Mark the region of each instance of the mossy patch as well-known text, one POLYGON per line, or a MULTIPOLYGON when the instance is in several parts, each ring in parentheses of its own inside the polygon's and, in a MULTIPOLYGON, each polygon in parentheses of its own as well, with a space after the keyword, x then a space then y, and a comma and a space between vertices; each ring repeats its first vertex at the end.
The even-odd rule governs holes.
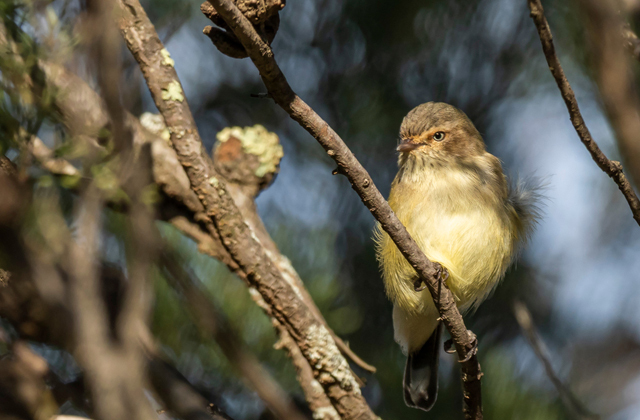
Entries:
POLYGON ((262 125, 255 125, 252 127, 228 127, 224 129, 217 134, 218 141, 223 142, 227 142, 231 137, 238 139, 242 144, 243 150, 247 153, 257 156, 260 163, 254 174, 259 177, 263 177, 268 174, 276 172, 279 163, 283 155, 283 149, 279 142, 278 136, 274 133, 270 132, 262 125))

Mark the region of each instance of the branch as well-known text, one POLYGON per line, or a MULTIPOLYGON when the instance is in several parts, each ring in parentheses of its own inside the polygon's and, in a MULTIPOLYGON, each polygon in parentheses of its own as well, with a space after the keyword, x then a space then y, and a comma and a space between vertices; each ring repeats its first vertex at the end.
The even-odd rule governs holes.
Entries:
MULTIPOLYGON (((0 269, 0 276, 4 278, 4 285, 0 287, 0 315, 9 321, 16 329, 22 339, 28 339, 70 350, 74 339, 67 331, 72 328, 73 318, 71 318, 67 308, 46 303, 33 285, 34 279, 27 277, 21 277, 0 269), (15 306, 9 304, 16 296, 19 300, 15 306), (45 331, 49 334, 32 334, 39 330, 45 331), (27 306, 22 312, 18 310, 22 305, 27 306)), ((203 397, 176 369, 160 359, 156 351, 151 349, 148 329, 139 329, 140 338, 148 354, 147 368, 151 387, 161 399, 164 406, 179 418, 186 420, 230 420, 230 418, 216 406, 203 397)), ((85 401, 84 382, 81 378, 69 384, 64 384, 50 371, 46 379, 59 406, 70 399, 77 407, 90 414, 93 409, 85 401)), ((103 288, 108 287, 117 289, 122 285, 114 287, 113 283, 124 283, 124 276, 120 271, 106 270, 107 266, 102 263, 101 283, 103 288)), ((115 317, 114 313, 109 317, 115 317)))
POLYGON ((0 358, 0 418, 10 420, 33 420, 47 418, 58 411, 58 406, 46 385, 44 379, 49 369, 45 360, 33 352, 25 342, 17 341, 12 346, 11 353, 0 358))
MULTIPOLYGON (((146 144, 151 144, 153 159, 153 177, 167 197, 158 205, 163 218, 198 244, 199 251, 220 260, 242 278, 247 279, 232 259, 218 237, 203 229, 203 206, 190 188, 189 181, 173 150, 162 137, 167 133, 163 124, 148 124, 143 122, 154 118, 148 114, 140 120, 126 113, 126 124, 133 133, 133 144, 138 149, 146 144)), ((328 330, 341 352, 365 370, 375 372, 375 368, 363 361, 330 329, 289 260, 280 253, 258 216, 254 200, 256 195, 267 186, 275 173, 268 173, 259 178, 254 176, 255 171, 250 160, 258 158, 242 150, 239 159, 235 156, 233 162, 226 162, 217 152, 223 149, 216 146, 215 161, 227 183, 228 189, 240 211, 256 236, 266 248, 270 257, 286 279, 296 290, 296 294, 302 297, 309 309, 328 330)), ((85 140, 95 148, 100 146, 93 138, 110 121, 102 100, 83 80, 60 67, 41 60, 40 64, 47 78, 47 83, 63 93, 54 97, 65 123, 72 131, 81 133, 85 140)), ((31 144, 32 152, 42 167, 54 174, 81 177, 80 171, 64 159, 57 158, 39 139, 32 137, 31 144)), ((323 393, 313 384, 313 373, 298 376, 298 380, 307 380, 301 386, 310 405, 320 419, 330 414, 333 409, 323 393)), ((306 359, 292 356, 295 350, 285 345, 297 372, 312 372, 306 359)), ((291 339, 285 327, 272 318, 282 343, 291 343, 291 339)), ((115 209, 122 208, 121 203, 108 203, 115 209)), ((229 159, 228 146, 224 153, 225 159, 229 159)), ((8 41, 0 37, 0 44, 8 41)))
POLYGON ((174 252, 165 252, 162 261, 167 277, 173 288, 182 292, 186 299, 186 304, 194 319, 203 332, 215 340, 230 363, 248 382, 277 418, 296 420, 305 420, 304 416, 298 411, 292 401, 278 384, 260 364, 253 354, 248 352, 240 339, 226 320, 220 314, 218 310, 197 285, 199 281, 194 273, 178 261, 174 252))
POLYGON ((552 35, 540 0, 528 0, 531 16, 537 29, 549 68, 559 88, 569 113, 571 121, 580 139, 585 146, 600 169, 613 179, 629 204, 634 219, 640 226, 640 201, 623 172, 620 162, 609 160, 594 141, 587 127, 581 114, 573 91, 567 79, 557 56, 553 42, 552 35))
MULTIPOLYGON (((201 247, 200 251, 221 261, 238 274, 238 267, 225 250, 217 234, 207 233, 200 228, 203 218, 204 208, 190 187, 189 180, 174 151, 162 136, 166 134, 163 120, 160 128, 152 130, 131 114, 125 113, 125 122, 129 130, 133 132, 133 142, 136 149, 151 143, 154 179, 170 201, 159 204, 160 212, 170 223, 197 242, 201 247), (185 217, 183 207, 189 210, 185 217)), ((249 180, 245 177, 238 179, 238 173, 249 163, 243 154, 241 163, 235 165, 233 173, 221 171, 222 178, 227 179, 229 191, 246 221, 267 249, 278 267, 290 276, 311 311, 328 329, 341 352, 366 371, 375 372, 375 368, 361 359, 329 328, 324 318, 310 296, 298 274, 287 259, 280 252, 263 225, 253 201, 258 193, 269 185, 264 179, 275 174, 267 174, 259 179, 249 180)), ((82 79, 61 67, 44 61, 39 62, 47 78, 47 83, 64 94, 53 97, 68 128, 81 134, 94 148, 100 147, 93 138, 108 124, 109 118, 101 97, 82 79)), ((80 172, 64 159, 54 158, 54 153, 37 138, 33 138, 31 145, 33 154, 44 168, 57 175, 80 176, 80 172)), ((2 25, 0 21, 0 45, 7 41, 2 36, 2 25)), ((221 160, 214 156, 217 165, 221 160)))
POLYGON ((439 313, 454 341, 460 360, 466 360, 462 364, 465 411, 466 419, 482 419, 480 379, 482 375, 479 364, 475 355, 474 336, 466 328, 451 291, 447 287, 440 288, 442 268, 437 264, 428 260, 393 212, 388 204, 374 184, 369 175, 343 141, 321 117, 294 93, 276 62, 272 50, 261 38, 250 23, 230 0, 209 0, 241 42, 258 70, 271 96, 286 112, 318 141, 338 166, 338 171, 347 177, 365 205, 388 234, 428 288, 437 305, 439 313))
POLYGON ((524 334, 539 360, 542 364, 548 377, 556 388, 563 402, 581 417, 588 419, 599 420, 600 416, 590 411, 559 378, 554 370, 545 347, 533 323, 531 314, 525 305, 520 301, 514 302, 514 312, 516 319, 524 334))
POLYGON ((225 248, 238 266, 238 270, 244 273, 250 285, 254 287, 271 308, 275 317, 286 327, 314 371, 314 376, 323 387, 339 414, 346 419, 377 419, 360 393, 360 389, 348 365, 325 326, 317 320, 274 264, 245 222, 233 200, 228 193, 224 181, 219 177, 205 151, 173 65, 144 10, 137 0, 118 0, 121 7, 120 27, 128 47, 139 64, 155 103, 164 118, 171 135, 171 141, 188 176, 193 189, 205 209, 207 232, 212 235, 219 235, 225 248))
POLYGON ((596 71, 598 85, 604 107, 613 128, 628 171, 636 187, 640 187, 640 102, 637 92, 637 87, 634 81, 635 76, 630 67, 630 60, 624 48, 623 34, 624 22, 616 5, 611 1, 603 1, 581 0, 582 5, 585 12, 587 43, 592 53, 592 61, 596 71))
MULTIPOLYGON (((227 264, 234 264, 221 242, 204 231, 198 223, 194 221, 203 210, 201 204, 189 186, 189 181, 173 150, 164 139, 151 136, 135 117, 128 115, 128 122, 134 131, 134 145, 140 147, 151 142, 153 157, 153 172, 155 180, 171 202, 160 203, 160 210, 172 225, 197 243, 200 252, 211 256, 227 264), (179 210, 183 205, 193 212, 188 214, 179 210)), ((289 260, 280 253, 261 221, 254 202, 255 196, 269 184, 262 179, 254 176, 257 157, 242 150, 230 155, 228 145, 233 143, 233 138, 225 143, 226 148, 215 146, 214 161, 218 166, 230 166, 221 169, 228 181, 228 188, 243 216, 261 242, 265 245, 275 263, 280 270, 288 274, 285 278, 291 280, 291 284, 304 299, 311 311, 326 325, 325 321, 289 260)), ((64 101, 58 101, 58 106, 70 124, 69 116, 77 109, 84 109, 88 115, 93 115, 93 124, 84 127, 88 133, 97 132, 95 128, 107 123, 100 105, 100 98, 81 79, 59 68, 43 63, 49 77, 48 81, 55 86, 64 87, 64 101)), ((294 357, 300 350, 284 345, 299 375, 298 379, 312 410, 329 415, 333 409, 325 394, 312 385, 313 374, 305 359, 294 357)), ((34 156, 41 166, 53 174, 80 177, 80 171, 64 159, 56 158, 53 152, 38 137, 33 137, 30 144, 34 156)), ((375 368, 363 361, 327 326, 341 352, 365 370, 375 372, 375 368)), ((293 343, 286 329, 270 315, 282 343, 293 343)), ((156 128, 159 136, 165 127, 156 128)), ((273 178, 273 174, 267 173, 266 177, 273 178)), ((112 203, 116 208, 119 203, 112 203)))
POLYGON ((231 418, 214 405, 210 403, 198 392, 193 387, 174 367, 169 365, 163 361, 155 358, 151 358, 148 363, 149 380, 155 391, 160 397, 169 411, 175 416, 184 420, 232 420, 231 418))

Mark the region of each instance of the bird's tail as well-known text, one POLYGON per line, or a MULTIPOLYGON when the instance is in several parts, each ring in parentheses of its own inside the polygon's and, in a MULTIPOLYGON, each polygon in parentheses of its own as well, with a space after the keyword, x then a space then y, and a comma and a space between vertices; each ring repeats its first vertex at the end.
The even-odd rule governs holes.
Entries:
POLYGON ((428 411, 432 408, 437 398, 438 386, 438 371, 440 346, 442 331, 442 323, 440 322, 433 333, 420 350, 413 353, 408 356, 404 374, 404 400, 407 406, 428 411))

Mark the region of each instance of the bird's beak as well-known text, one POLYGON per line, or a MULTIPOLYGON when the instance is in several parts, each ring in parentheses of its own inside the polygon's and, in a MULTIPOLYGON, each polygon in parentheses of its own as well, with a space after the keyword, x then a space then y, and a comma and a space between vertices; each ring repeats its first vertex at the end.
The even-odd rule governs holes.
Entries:
POLYGON ((398 144, 397 150, 398 152, 405 153, 411 152, 421 146, 423 144, 412 142, 411 139, 404 139, 404 137, 399 145, 398 144))

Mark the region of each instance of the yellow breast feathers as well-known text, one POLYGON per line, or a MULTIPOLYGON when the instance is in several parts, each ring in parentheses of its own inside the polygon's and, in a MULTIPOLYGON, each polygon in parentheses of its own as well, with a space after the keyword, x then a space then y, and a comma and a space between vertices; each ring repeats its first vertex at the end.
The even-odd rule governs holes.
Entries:
MULTIPOLYGON (((498 159, 487 153, 482 158, 480 167, 471 168, 452 162, 425 162, 429 167, 418 170, 408 165, 398 173, 393 183, 389 198, 391 207, 428 258, 443 265, 449 272, 447 284, 453 293, 461 310, 465 310, 482 302, 490 293, 502 277, 515 254, 518 242, 523 236, 522 227, 516 211, 509 198, 505 179, 498 159)), ((413 284, 417 275, 401 254, 386 233, 376 228, 377 255, 382 267, 386 290, 391 300, 405 311, 416 313, 425 312, 434 305, 427 289, 419 293, 414 290, 413 284)))

